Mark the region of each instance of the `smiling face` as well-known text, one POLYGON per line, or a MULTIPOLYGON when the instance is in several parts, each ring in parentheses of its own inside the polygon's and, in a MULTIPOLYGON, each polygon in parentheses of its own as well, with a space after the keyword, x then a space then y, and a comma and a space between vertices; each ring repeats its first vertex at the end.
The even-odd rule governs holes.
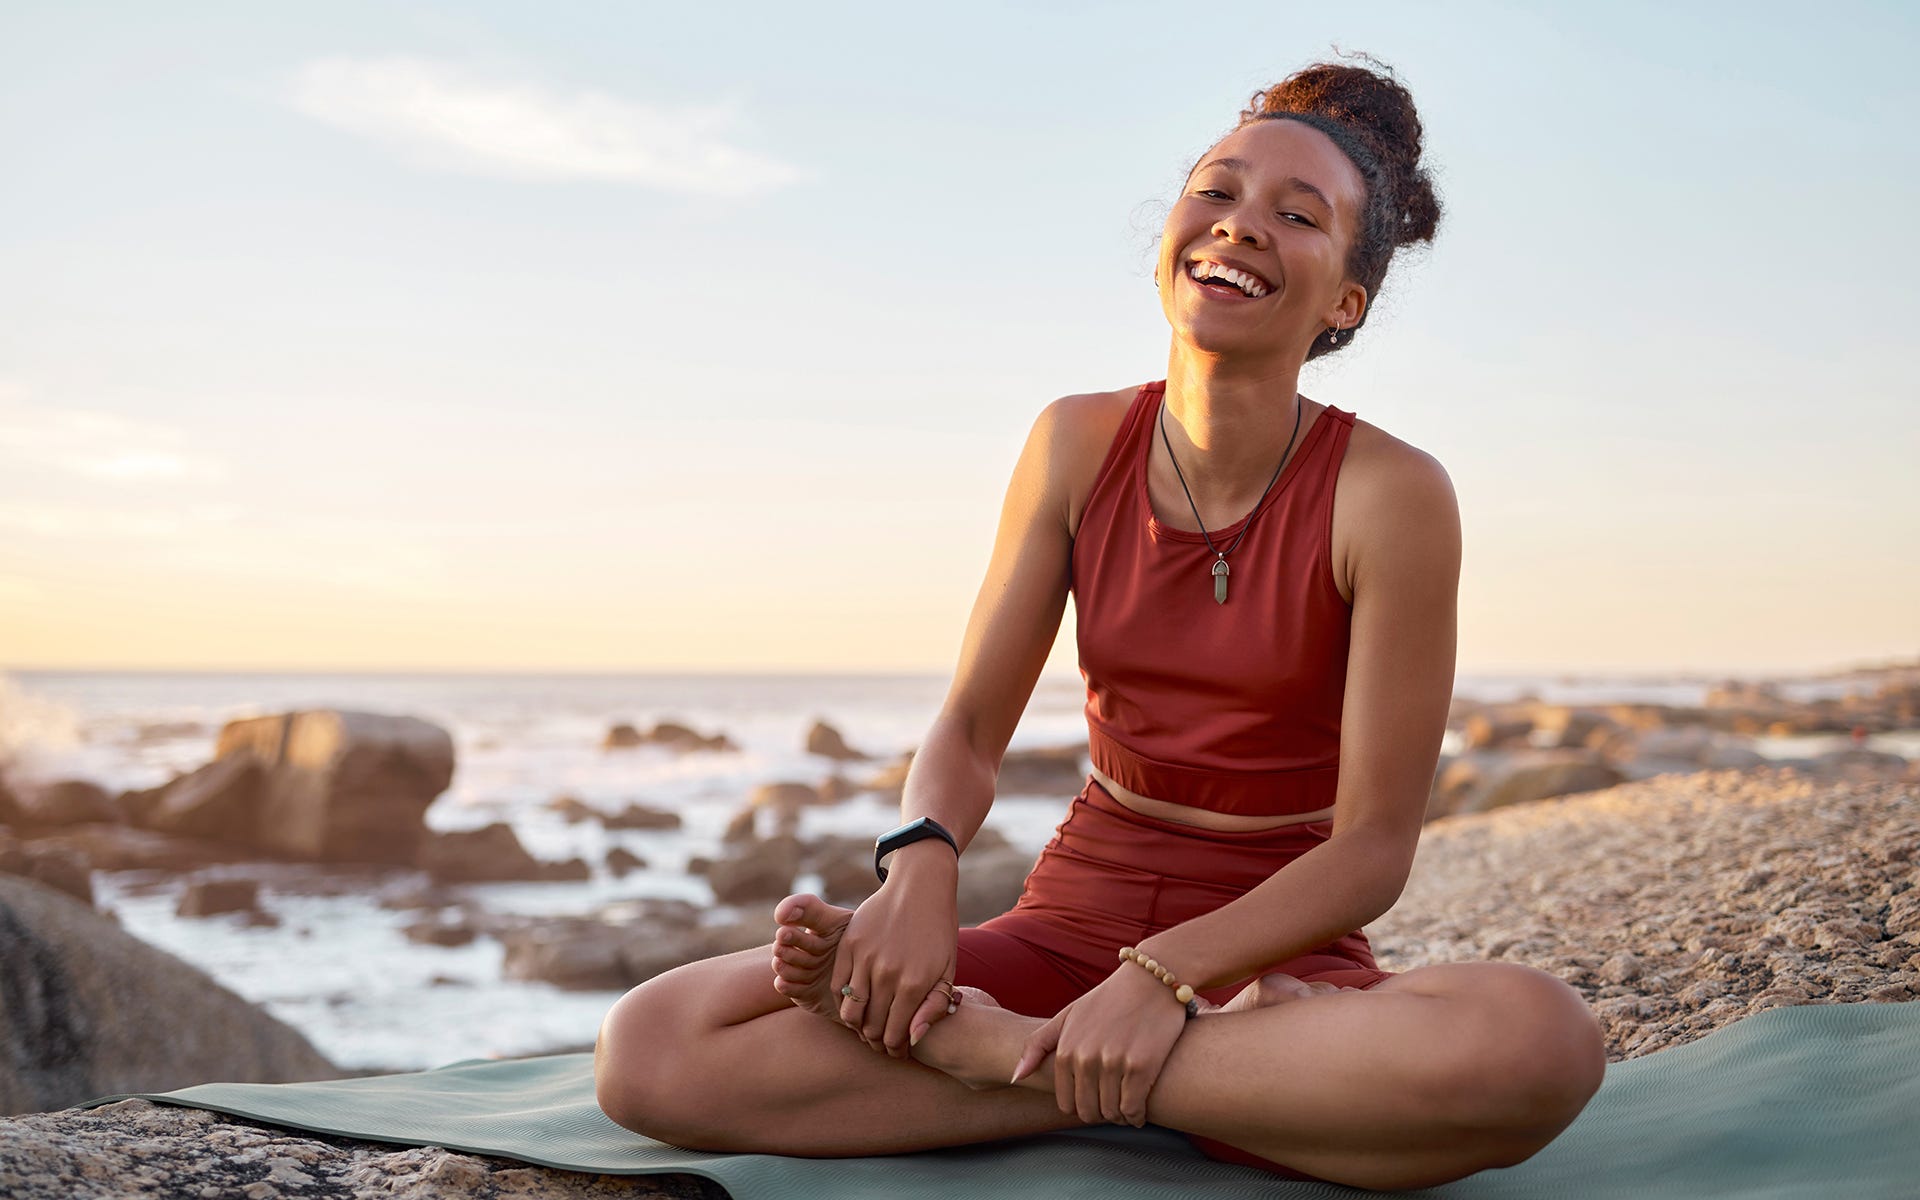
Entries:
POLYGON ((1255 120, 1227 135, 1203 156, 1165 222, 1158 263, 1162 307, 1176 335, 1204 352, 1262 357, 1285 355, 1302 363, 1314 339, 1334 324, 1349 330, 1364 312, 1366 290, 1346 276, 1345 263, 1362 211, 1364 184, 1358 171, 1327 135, 1297 120, 1255 120), (1204 284, 1192 275, 1199 260, 1236 267, 1229 279, 1204 284))

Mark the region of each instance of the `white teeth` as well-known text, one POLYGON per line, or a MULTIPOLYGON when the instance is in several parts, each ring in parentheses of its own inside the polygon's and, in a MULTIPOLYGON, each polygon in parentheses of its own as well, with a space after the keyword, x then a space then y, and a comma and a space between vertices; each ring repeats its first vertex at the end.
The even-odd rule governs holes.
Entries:
POLYGON ((1267 287, 1251 275, 1236 269, 1204 261, 1197 261, 1190 268, 1190 276, 1199 282, 1217 279, 1231 283, 1245 294, 1255 298, 1266 295, 1268 291, 1267 287))

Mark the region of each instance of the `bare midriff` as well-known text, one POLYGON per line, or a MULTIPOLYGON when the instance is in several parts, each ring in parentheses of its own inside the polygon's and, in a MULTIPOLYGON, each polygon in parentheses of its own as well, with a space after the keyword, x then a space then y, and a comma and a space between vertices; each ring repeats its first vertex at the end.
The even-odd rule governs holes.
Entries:
POLYGON ((1123 806, 1144 816, 1224 832, 1248 832, 1325 820, 1332 817, 1335 809, 1331 806, 1309 813, 1278 816, 1256 816, 1219 813, 1141 796, 1120 786, 1097 768, 1090 770, 1093 777, 1123 806))

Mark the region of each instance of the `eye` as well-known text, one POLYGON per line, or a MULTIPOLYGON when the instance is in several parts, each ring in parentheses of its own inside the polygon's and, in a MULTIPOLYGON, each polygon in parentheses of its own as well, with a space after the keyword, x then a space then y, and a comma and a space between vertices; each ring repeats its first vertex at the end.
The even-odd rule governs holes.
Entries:
POLYGON ((1200 195, 1211 195, 1224 197, 1227 194, 1217 189, 1204 189, 1199 192, 1200 195))
POLYGON ((1283 213, 1282 216, 1287 217, 1296 217, 1300 219, 1303 224, 1312 227, 1314 223, 1302 214, 1296 213, 1283 213))

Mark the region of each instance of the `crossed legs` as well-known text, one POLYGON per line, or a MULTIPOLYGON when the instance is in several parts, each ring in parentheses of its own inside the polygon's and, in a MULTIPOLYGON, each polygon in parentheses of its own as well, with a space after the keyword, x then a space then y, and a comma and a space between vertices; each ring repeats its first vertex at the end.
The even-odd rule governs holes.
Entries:
MULTIPOLYGON (((1527 1159, 1567 1127, 1598 1088, 1606 1062, 1599 1025, 1577 992, 1551 975, 1519 964, 1489 963, 1433 965, 1399 974, 1370 989, 1308 994, 1249 986, 1246 1001, 1192 1022, 1175 1045, 1149 1099, 1148 1119, 1335 1182, 1374 1190, 1432 1186, 1527 1159)), ((1015 1086, 1005 1086, 1026 1036, 1043 1022, 993 1005, 980 993, 931 1028, 908 1061, 890 1058, 817 1009, 833 1007, 824 996, 833 946, 849 913, 807 897, 801 940, 688 964, 627 992, 608 1014, 596 1047, 596 1096, 611 1119, 646 1136, 690 1148, 817 1157, 896 1153, 1077 1127, 1083 1122, 1057 1108, 1049 1063, 1015 1086), (783 956, 786 996, 773 987, 775 954, 783 956)))

